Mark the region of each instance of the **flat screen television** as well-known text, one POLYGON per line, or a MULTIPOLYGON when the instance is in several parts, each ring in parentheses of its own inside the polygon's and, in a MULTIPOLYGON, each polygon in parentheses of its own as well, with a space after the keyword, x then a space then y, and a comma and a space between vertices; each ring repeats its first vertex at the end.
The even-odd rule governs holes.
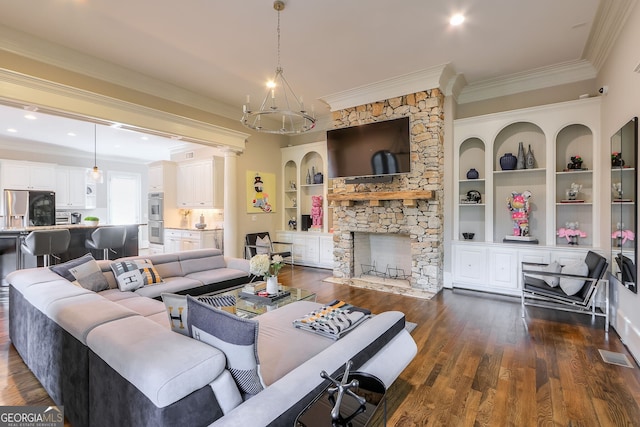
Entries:
POLYGON ((410 128, 409 117, 370 123, 351 127, 328 130, 327 135, 328 169, 328 178, 388 177, 390 179, 392 175, 403 174, 411 172, 410 156, 410 128))

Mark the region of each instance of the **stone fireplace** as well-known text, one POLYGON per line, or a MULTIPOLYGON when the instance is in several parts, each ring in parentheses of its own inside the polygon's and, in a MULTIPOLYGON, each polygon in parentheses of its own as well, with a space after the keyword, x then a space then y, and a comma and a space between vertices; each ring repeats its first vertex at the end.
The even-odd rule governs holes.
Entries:
POLYGON ((390 119, 406 116, 410 116, 411 136, 411 174, 394 176, 390 183, 356 184, 347 184, 344 179, 334 179, 333 192, 328 197, 333 206, 334 244, 334 258, 337 263, 332 276, 346 282, 360 275, 361 267, 355 259, 354 246, 354 237, 361 233, 372 235, 395 235, 404 239, 407 249, 402 254, 402 265, 408 266, 407 280, 411 289, 438 293, 443 287, 443 210, 442 202, 443 184, 443 137, 444 127, 443 108, 444 98, 439 89, 433 89, 333 112, 333 126, 337 128, 390 119))

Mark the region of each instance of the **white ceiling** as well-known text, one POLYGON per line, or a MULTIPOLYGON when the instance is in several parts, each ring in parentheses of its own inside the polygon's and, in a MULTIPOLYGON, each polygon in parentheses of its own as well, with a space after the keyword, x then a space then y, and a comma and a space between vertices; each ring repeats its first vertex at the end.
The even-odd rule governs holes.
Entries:
MULTIPOLYGON (((325 96, 447 63, 470 84, 526 71, 582 59, 600 0, 399 0, 285 0, 286 8, 281 13, 281 63, 286 77, 298 96, 303 96, 307 105, 312 102, 319 115, 329 110, 320 99, 325 96), (455 12, 465 13, 467 20, 461 27, 450 27, 447 20, 455 12)), ((277 17, 272 0, 22 0, 1 2, 0 24, 140 73, 216 100, 240 112, 247 93, 257 100, 265 95, 264 83, 273 76, 276 65, 276 31, 277 17)), ((49 138, 56 133, 50 129, 42 134, 49 138)))

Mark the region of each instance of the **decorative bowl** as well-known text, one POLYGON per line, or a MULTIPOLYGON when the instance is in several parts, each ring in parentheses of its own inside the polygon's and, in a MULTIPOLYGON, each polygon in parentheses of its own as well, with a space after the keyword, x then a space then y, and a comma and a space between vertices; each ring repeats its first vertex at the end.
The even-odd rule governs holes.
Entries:
POLYGON ((464 239, 467 240, 472 240, 474 238, 475 234, 476 233, 468 232, 464 232, 466 233, 462 233, 464 239))
POLYGON ((207 225, 206 223, 198 223, 194 225, 196 226, 195 227, 200 230, 205 229, 207 225))

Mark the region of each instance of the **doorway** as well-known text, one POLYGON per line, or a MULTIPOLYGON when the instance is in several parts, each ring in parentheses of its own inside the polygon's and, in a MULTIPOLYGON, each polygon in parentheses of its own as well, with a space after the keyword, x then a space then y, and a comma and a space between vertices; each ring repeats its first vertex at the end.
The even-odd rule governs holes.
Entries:
POLYGON ((109 224, 141 224, 141 175, 138 173, 116 172, 108 171, 108 218, 109 224))

